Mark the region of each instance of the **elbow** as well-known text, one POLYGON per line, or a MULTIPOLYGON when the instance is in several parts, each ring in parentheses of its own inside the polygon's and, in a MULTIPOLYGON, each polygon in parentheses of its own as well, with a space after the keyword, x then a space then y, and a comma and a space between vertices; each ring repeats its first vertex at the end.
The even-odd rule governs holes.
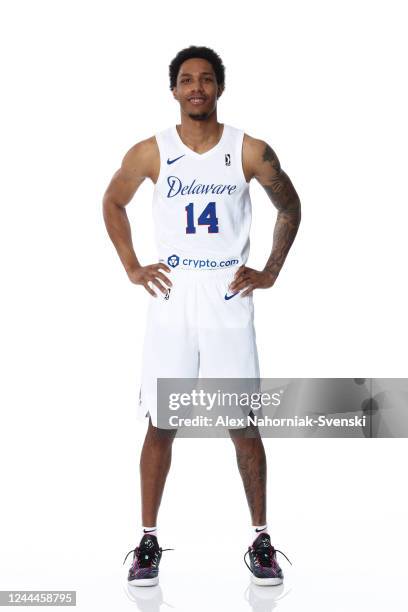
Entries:
POLYGON ((102 207, 103 212, 103 216, 106 222, 108 220, 111 214, 114 204, 112 198, 108 196, 110 195, 105 194, 103 198, 102 207))
POLYGON ((123 205, 108 192, 104 193, 102 208, 103 206, 103 212, 104 216, 111 214, 112 212, 116 212, 124 207, 123 206, 123 205))
POLYGON ((298 226, 300 225, 301 217, 301 204, 300 199, 296 194, 296 196, 292 201, 288 209, 292 222, 294 225, 298 226))
POLYGON ((301 203, 299 198, 297 198, 296 213, 297 215, 298 225, 300 224, 302 215, 301 210, 301 203))

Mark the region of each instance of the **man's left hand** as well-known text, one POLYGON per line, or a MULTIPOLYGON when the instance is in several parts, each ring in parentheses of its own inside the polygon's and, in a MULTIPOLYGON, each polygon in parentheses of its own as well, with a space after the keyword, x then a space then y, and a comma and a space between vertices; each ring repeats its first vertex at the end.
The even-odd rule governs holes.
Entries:
POLYGON ((268 288, 272 287, 276 280, 276 275, 266 270, 260 271, 241 265, 235 274, 234 278, 229 287, 230 291, 237 292, 242 290, 241 297, 244 297, 251 294, 254 289, 259 288, 268 288))

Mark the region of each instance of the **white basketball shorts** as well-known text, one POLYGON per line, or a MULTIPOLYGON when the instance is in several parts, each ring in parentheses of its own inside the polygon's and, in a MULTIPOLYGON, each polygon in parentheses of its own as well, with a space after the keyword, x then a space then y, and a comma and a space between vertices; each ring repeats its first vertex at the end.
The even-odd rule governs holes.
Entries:
POLYGON ((150 415, 153 425, 157 428, 157 378, 259 378, 259 366, 254 325, 253 295, 242 297, 240 293, 234 295, 229 288, 237 268, 236 266, 227 270, 199 270, 174 269, 167 274, 173 284, 166 297, 154 286, 157 297, 150 297, 144 342, 140 397, 137 415, 140 419, 150 415))

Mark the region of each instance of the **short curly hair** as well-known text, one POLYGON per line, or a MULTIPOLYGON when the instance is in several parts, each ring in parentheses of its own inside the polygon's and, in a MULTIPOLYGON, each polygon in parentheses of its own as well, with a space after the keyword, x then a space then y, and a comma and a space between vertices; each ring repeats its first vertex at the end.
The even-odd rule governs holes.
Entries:
POLYGON ((191 58, 199 58, 207 60, 212 66, 215 73, 217 84, 223 88, 225 85, 225 67, 220 57, 213 49, 203 46, 195 46, 191 46, 181 50, 177 54, 171 62, 169 66, 170 89, 172 90, 176 86, 178 73, 182 63, 191 58))

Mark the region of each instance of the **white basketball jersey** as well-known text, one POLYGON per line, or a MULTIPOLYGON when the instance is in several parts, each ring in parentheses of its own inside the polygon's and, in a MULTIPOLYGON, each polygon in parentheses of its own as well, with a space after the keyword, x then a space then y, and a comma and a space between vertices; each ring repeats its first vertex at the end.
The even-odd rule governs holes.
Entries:
POLYGON ((193 151, 182 142, 175 126, 155 134, 160 154, 160 173, 154 189, 153 200, 153 213, 157 246, 160 260, 173 267, 202 270, 217 269, 245 264, 249 253, 249 234, 251 223, 251 203, 248 184, 242 169, 242 148, 244 131, 224 124, 222 136, 218 144, 208 151, 201 154, 193 151))

